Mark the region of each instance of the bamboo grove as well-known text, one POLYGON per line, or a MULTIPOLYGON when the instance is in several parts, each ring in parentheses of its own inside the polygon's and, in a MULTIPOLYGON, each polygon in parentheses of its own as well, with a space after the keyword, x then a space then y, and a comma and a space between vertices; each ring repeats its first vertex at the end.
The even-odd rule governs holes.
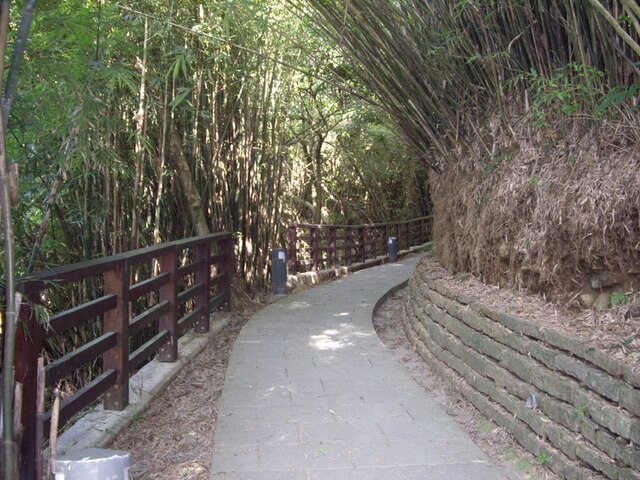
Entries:
POLYGON ((312 0, 292 3, 315 22, 316 29, 341 47, 361 81, 375 94, 429 173, 429 186, 434 218, 434 242, 440 262, 455 272, 470 272, 491 283, 525 289, 583 308, 576 299, 583 293, 594 296, 588 279, 597 271, 606 270, 625 276, 630 289, 638 289, 637 269, 640 265, 635 237, 640 230, 638 219, 638 105, 640 89, 640 11, 636 0, 529 0, 507 1, 482 0, 430 1, 399 0, 394 2, 312 0))
POLYGON ((9 154, 20 167, 21 204, 15 209, 18 273, 114 253, 162 241, 224 229, 235 233, 240 285, 254 292, 264 287, 269 249, 280 244, 288 220, 375 221, 424 209, 419 169, 413 167, 389 117, 371 107, 372 97, 354 77, 336 50, 317 36, 283 2, 213 1, 203 2, 151 1, 114 4, 102 0, 42 2, 36 12, 15 104, 9 123, 9 154), (400 171, 410 172, 407 181, 394 175, 400 171), (370 149, 364 162, 358 159, 363 148, 370 149), (389 192, 380 192, 379 184, 391 185, 389 192))
MULTIPOLYGON (((358 70, 362 79, 379 97, 411 143, 424 155, 431 167, 438 167, 455 144, 472 136, 473 132, 468 127, 487 106, 497 105, 504 112, 506 99, 532 86, 530 80, 538 76, 548 79, 569 68, 572 79, 579 82, 581 75, 597 72, 599 80, 595 86, 605 98, 607 105, 632 101, 637 93, 640 50, 640 8, 635 0, 573 0, 477 1, 473 0, 380 2, 369 0, 342 2, 311 0, 313 10, 322 20, 317 23, 317 28, 342 47, 358 70)), ((311 15, 306 4, 299 3, 297 8, 311 15)))

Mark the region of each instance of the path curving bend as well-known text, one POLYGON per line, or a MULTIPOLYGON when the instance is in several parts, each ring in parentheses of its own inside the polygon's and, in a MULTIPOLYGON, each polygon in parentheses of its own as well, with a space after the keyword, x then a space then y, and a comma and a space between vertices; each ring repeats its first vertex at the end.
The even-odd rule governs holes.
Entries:
POLYGON ((458 479, 499 480, 506 477, 410 376, 378 339, 371 322, 374 306, 389 290, 407 280, 419 259, 415 255, 402 261, 364 270, 338 280, 284 298, 259 311, 244 327, 234 346, 219 407, 211 472, 211 480, 384 480, 399 479, 454 480, 458 479))

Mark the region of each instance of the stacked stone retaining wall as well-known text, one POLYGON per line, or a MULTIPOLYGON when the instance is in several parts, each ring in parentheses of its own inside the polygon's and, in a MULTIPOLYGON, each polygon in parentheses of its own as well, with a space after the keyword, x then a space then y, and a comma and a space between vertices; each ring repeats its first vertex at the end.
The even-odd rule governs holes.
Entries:
POLYGON ((627 365, 580 339, 515 316, 499 312, 482 305, 477 299, 454 292, 429 276, 428 272, 418 268, 408 285, 403 321, 406 334, 422 357, 482 413, 512 434, 519 443, 562 478, 569 480, 600 478, 618 480, 640 480, 640 374, 627 365), (527 399, 535 395, 537 405, 527 406, 527 399))

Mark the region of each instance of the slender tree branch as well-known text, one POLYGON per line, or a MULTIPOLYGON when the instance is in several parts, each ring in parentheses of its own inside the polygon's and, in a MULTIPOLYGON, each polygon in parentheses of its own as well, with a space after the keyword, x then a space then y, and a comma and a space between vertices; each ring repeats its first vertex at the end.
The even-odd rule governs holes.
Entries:
MULTIPOLYGON (((5 323, 2 327, 4 348, 3 354, 2 377, 2 414, 3 454, 3 477, 8 480, 13 480, 17 477, 14 468, 14 407, 13 403, 14 381, 14 360, 16 321, 15 281, 13 241, 13 234, 9 188, 8 165, 6 154, 4 124, 0 121, 0 207, 2 215, 4 248, 5 272, 5 323)), ((6 51, 9 16, 9 0, 3 0, 0 4, 0 83, 4 73, 4 60, 6 51)), ((0 104, 0 115, 4 112, 0 104)))
POLYGON ((2 101, 3 105, 3 113, 2 117, 5 133, 7 130, 8 120, 17 86, 19 70, 22 62, 27 43, 29 32, 33 17, 36 0, 27 0, 23 8, 20 26, 16 37, 8 72, 2 101))
POLYGON ((616 32, 634 51, 640 57, 640 45, 622 28, 618 22, 604 6, 597 0, 587 0, 592 5, 594 9, 598 11, 616 32))

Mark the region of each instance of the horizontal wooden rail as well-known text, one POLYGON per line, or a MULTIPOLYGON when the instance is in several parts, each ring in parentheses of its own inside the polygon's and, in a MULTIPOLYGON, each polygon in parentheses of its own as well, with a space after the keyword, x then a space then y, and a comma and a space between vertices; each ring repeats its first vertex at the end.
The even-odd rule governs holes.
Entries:
MULTIPOLYGON (((20 280, 19 287, 23 297, 16 347, 16 381, 22 384, 22 437, 20 447, 20 478, 24 480, 36 479, 36 459, 41 453, 42 438, 38 438, 36 423, 37 387, 37 363, 44 350, 45 341, 74 343, 70 350, 58 358, 49 358, 45 368, 45 382, 49 389, 73 375, 83 378, 75 372, 90 365, 102 365, 101 371, 95 373, 62 401, 60 415, 61 425, 102 396, 105 409, 121 410, 127 406, 129 399, 129 376, 139 366, 157 354, 160 361, 176 361, 178 353, 178 338, 191 329, 200 333, 209 331, 210 313, 216 307, 230 304, 233 269, 233 239, 230 233, 216 233, 157 245, 117 255, 38 272, 20 280), (75 291, 73 304, 57 290, 66 284, 75 291), (52 311, 55 297, 66 306, 60 311, 52 311), (48 321, 37 318, 35 311, 49 311, 48 321), (92 338, 74 333, 83 330, 94 332, 92 338)), ((46 412, 43 433, 47 436, 52 412, 46 412)))
POLYGON ((376 258, 380 255, 386 255, 388 238, 393 237, 397 239, 399 250, 423 244, 431 240, 432 216, 426 216, 403 221, 356 225, 306 224, 293 224, 289 226, 287 239, 288 269, 290 273, 296 273, 308 270, 314 271, 329 267, 346 266, 376 258))

